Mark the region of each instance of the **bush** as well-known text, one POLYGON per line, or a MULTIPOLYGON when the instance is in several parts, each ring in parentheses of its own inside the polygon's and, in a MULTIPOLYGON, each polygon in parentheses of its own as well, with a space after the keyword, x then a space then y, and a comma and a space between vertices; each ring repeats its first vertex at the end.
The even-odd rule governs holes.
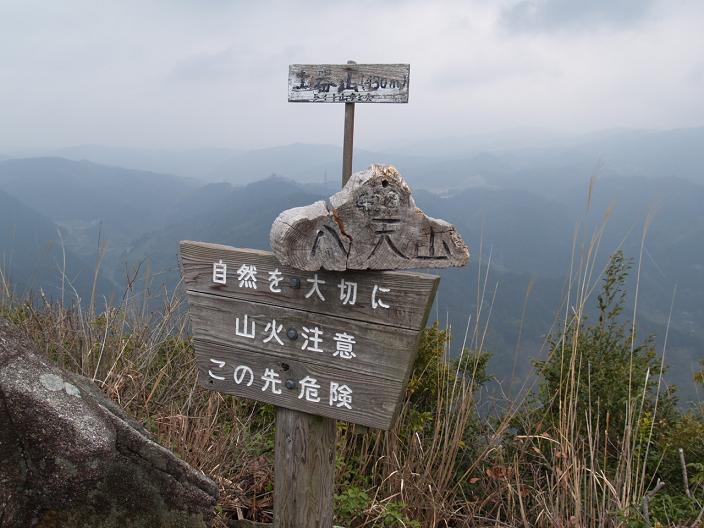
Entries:
POLYGON ((432 519, 449 523, 465 518, 468 505, 464 487, 456 484, 466 480, 464 476, 476 458, 471 455, 482 443, 480 421, 475 412, 474 393, 488 380, 486 370, 489 354, 463 351, 462 357, 455 361, 446 361, 449 332, 435 324, 422 332, 417 358, 414 363, 401 412, 392 430, 387 432, 371 431, 355 426, 341 426, 338 453, 338 510, 336 514, 339 522, 350 522, 349 526, 429 526, 432 519), (365 498, 371 497, 363 514, 359 510, 365 498))
POLYGON ((646 411, 654 408, 656 400, 660 397, 659 416, 672 414, 675 398, 656 394, 657 380, 664 370, 656 357, 653 335, 638 344, 631 322, 621 320, 626 294, 625 283, 631 264, 620 251, 612 255, 603 279, 602 289, 597 298, 598 320, 589 326, 587 314, 579 313, 565 323, 563 332, 549 338, 548 360, 534 362, 541 379, 539 402, 548 419, 556 421, 561 413, 571 412, 577 420, 577 430, 584 435, 588 429, 606 431, 611 445, 618 445, 622 439, 626 428, 638 426, 633 422, 632 410, 642 406, 646 411))

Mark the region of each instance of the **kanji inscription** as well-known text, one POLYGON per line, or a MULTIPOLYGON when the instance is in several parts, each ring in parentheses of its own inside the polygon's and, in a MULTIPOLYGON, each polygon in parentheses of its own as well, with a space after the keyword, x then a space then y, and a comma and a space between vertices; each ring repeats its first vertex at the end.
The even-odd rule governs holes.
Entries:
MULTIPOLYGON (((331 197, 329 207, 323 200, 307 206, 290 209, 280 214, 274 222, 270 234, 271 247, 280 262, 305 270, 374 270, 461 266, 468 262, 469 250, 454 226, 442 220, 429 217, 415 205, 409 186, 393 166, 372 165, 369 169, 353 174, 343 189, 331 197)), ((383 286, 379 285, 375 291, 382 294, 383 286)), ((383 301, 377 301, 377 305, 383 307, 383 301)))
POLYGON ((340 103, 408 103, 410 77, 410 64, 293 64, 289 66, 288 97, 289 102, 340 103))
POLYGON ((272 253, 204 243, 184 241, 180 246, 183 275, 188 297, 200 383, 208 388, 311 413, 383 429, 389 429, 396 414, 416 354, 419 335, 424 325, 440 278, 431 275, 405 272, 308 272, 292 268, 278 261, 272 253))

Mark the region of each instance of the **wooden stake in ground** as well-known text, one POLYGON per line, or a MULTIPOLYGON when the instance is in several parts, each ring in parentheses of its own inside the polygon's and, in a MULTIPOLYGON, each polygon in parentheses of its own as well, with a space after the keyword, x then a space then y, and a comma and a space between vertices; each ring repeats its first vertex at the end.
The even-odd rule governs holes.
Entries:
POLYGON ((330 528, 333 522, 335 463, 336 423, 334 418, 313 415, 289 409, 278 407, 276 417, 274 505, 274 526, 278 528, 289 528, 309 526, 330 528))
MULTIPOLYGON (((416 273, 366 270, 463 265, 469 256, 466 247, 450 224, 427 217, 413 206, 409 188, 392 167, 373 166, 368 179, 360 172, 351 179, 354 105, 359 102, 408 102, 409 65, 292 65, 289 69, 289 102, 335 102, 346 103, 342 182, 350 181, 331 214, 309 215, 316 223, 308 230, 301 224, 300 232, 309 234, 300 242, 274 225, 271 231, 279 258, 269 252, 182 240, 180 248, 183 277, 188 297, 199 383, 206 388, 272 404, 277 407, 274 507, 275 528, 330 528, 333 522, 336 420, 387 430, 391 428, 401 406, 417 349, 440 279, 436 276, 416 273), (320 262, 320 251, 345 253, 336 266, 331 258, 320 262), (306 262, 289 256, 304 252, 315 258, 306 262), (350 233, 344 230, 345 217, 350 219, 350 233), (352 243, 362 250, 350 251, 352 243)), ((313 213, 325 205, 313 204, 313 213)))
POLYGON ((333 513, 336 419, 388 431, 398 414, 417 351, 418 339, 427 319, 440 278, 422 273, 375 271, 354 272, 304 271, 281 263, 271 252, 199 242, 181 241, 180 250, 184 284, 187 293, 199 383, 206 388, 275 405, 277 409, 274 506, 276 527, 330 527, 333 513))
MULTIPOLYGON (((275 448, 274 524, 275 528, 293 528, 299 526, 316 526, 325 527, 332 526, 334 511, 336 428, 336 420, 277 407, 277 422, 275 448)), ((350 178, 352 169, 355 102, 346 102, 345 109, 342 172, 342 188, 350 178)), ((354 64, 354 60, 347 63, 354 64)))
MULTIPOLYGON (((328 527, 332 525, 334 497, 335 434, 336 424, 334 419, 322 418, 279 408, 277 412, 277 433, 275 473, 275 526, 281 528, 287 527, 312 526, 328 527), (290 479, 283 478, 279 475, 287 475, 290 479), (295 490, 285 489, 294 486, 295 490), (304 430, 306 435, 298 434, 304 430), (280 493, 282 486, 286 491, 280 493)), ((289 101, 296 86, 299 93, 307 88, 313 88, 313 100, 322 93, 324 97, 336 91, 345 103, 345 113, 342 170, 342 188, 348 182, 352 171, 355 102, 359 93, 359 83, 352 79, 353 69, 338 73, 337 78, 333 72, 334 68, 322 66, 307 69, 317 73, 315 81, 305 68, 300 68, 289 75, 289 101)), ((369 80, 367 93, 371 94, 373 86, 378 92, 382 83, 391 90, 390 82, 380 69, 367 74, 369 80), (373 80, 374 73, 380 74, 373 80)), ((404 86, 407 94, 408 76, 406 72, 404 86)), ((355 61, 348 61, 347 65, 355 65, 355 61)))
MULTIPOLYGON (((354 124, 355 108, 355 102, 346 102, 345 107, 344 134, 343 141, 343 153, 342 176, 342 188, 346 185, 352 173, 353 149, 354 124)), ((348 61, 348 64, 355 64, 355 61, 348 61)))

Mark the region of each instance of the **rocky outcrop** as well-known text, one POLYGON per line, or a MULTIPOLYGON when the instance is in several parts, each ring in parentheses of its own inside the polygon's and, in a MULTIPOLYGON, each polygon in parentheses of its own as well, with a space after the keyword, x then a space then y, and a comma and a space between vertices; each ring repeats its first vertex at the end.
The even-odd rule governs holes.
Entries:
POLYGON ((213 482, 155 442, 145 429, 104 396, 88 379, 62 371, 35 352, 30 344, 7 322, 0 318, 0 527, 70 527, 74 528, 161 527, 204 527, 210 525, 217 496, 217 488, 213 482))

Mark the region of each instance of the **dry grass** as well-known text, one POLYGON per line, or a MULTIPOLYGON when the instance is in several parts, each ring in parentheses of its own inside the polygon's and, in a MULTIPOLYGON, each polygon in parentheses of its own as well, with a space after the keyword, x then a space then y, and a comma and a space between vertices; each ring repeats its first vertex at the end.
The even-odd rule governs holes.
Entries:
MULTIPOLYGON (((463 333, 461 361, 449 363, 450 333, 435 332, 438 362, 429 362, 416 371, 398 423, 390 432, 374 432, 340 424, 338 444, 339 480, 357 483, 366 498, 353 516, 355 526, 414 526, 433 527, 467 526, 584 527, 649 526, 641 512, 649 490, 656 486, 644 465, 654 426, 642 433, 645 405, 642 388, 625 379, 632 393, 617 444, 612 443, 608 425, 578 415, 579 383, 589 375, 579 356, 579 331, 569 332, 569 327, 582 318, 605 270, 596 268, 604 225, 581 246, 582 235, 575 233, 573 257, 562 313, 555 321, 558 346, 552 352, 563 355, 562 390, 554 395, 559 412, 556 421, 542 424, 539 413, 526 414, 525 398, 534 387, 525 387, 521 397, 494 403, 503 410, 498 415, 480 416, 476 410, 483 373, 481 359, 496 288, 490 277, 491 255, 484 261, 480 251, 477 276, 480 297, 463 333), (418 427, 413 425, 419 385, 436 387, 425 404, 434 410, 418 427), (585 430, 578 424, 592 424, 585 430)), ((85 312, 79 303, 53 302, 41 295, 31 301, 14 298, 5 277, 0 275, 0 313, 20 324, 44 352, 64 367, 91 378, 106 394, 144 423, 165 444, 193 466, 209 475, 220 485, 219 522, 224 527, 230 518, 271 520, 273 412, 271 408, 198 388, 182 295, 163 292, 161 310, 148 312, 146 300, 134 298, 130 288, 117 307, 92 299, 85 312)), ((648 415, 654 425, 657 416, 648 415)))
POLYGON ((65 368, 90 378, 111 398, 144 424, 161 442, 193 466, 214 478, 222 490, 221 509, 237 517, 267 517, 261 512, 271 505, 271 466, 266 456, 268 439, 272 432, 260 418, 262 407, 226 395, 201 389, 196 383, 197 374, 180 296, 162 295, 165 301, 161 310, 148 313, 143 302, 138 303, 127 294, 119 307, 108 306, 94 312, 84 311, 78 303, 67 307, 42 295, 32 300, 19 300, 10 296, 7 287, 0 299, 0 314, 20 325, 44 353, 65 368))

